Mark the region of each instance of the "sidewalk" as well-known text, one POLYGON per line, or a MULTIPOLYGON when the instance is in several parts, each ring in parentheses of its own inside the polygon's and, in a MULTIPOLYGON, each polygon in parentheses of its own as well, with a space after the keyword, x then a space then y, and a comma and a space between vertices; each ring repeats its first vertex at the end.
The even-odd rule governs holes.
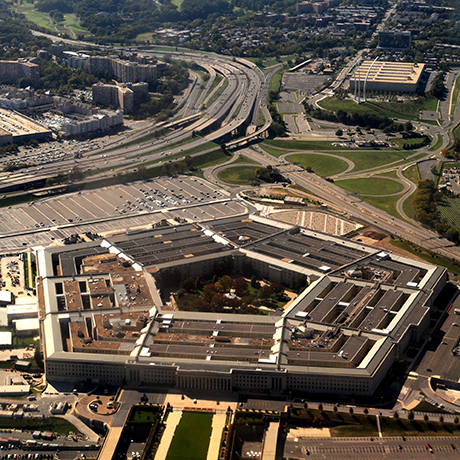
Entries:
POLYGON ((172 411, 168 416, 166 423, 166 428, 163 435, 159 446, 155 456, 155 460, 165 460, 173 437, 177 426, 182 416, 182 411, 172 411))
POLYGON ((71 414, 68 414, 64 415, 56 415, 56 417, 62 418, 66 420, 70 423, 74 425, 81 433, 87 436, 89 440, 96 443, 98 442, 100 438, 98 434, 97 434, 79 419, 75 416, 71 414))
POLYGON ((212 430, 207 455, 207 460, 215 460, 219 458, 220 449, 220 445, 222 437, 223 430, 225 426, 226 418, 227 415, 223 413, 219 414, 215 413, 213 417, 212 422, 212 430))

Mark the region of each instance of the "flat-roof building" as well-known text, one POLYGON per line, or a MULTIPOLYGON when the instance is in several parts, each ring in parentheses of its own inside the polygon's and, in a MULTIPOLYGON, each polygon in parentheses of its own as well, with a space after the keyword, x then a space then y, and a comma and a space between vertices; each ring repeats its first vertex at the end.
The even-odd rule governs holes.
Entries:
POLYGON ((386 49, 404 49, 410 47, 411 43, 411 31, 383 30, 378 32, 379 47, 386 49))
POLYGON ((351 88, 356 80, 362 90, 365 82, 367 91, 411 92, 418 92, 424 70, 425 64, 410 63, 402 62, 374 61, 364 61, 349 75, 351 88))
POLYGON ((140 385, 160 385, 166 388, 285 393, 371 396, 377 391, 395 360, 424 335, 429 325, 433 303, 447 280, 446 269, 423 262, 416 261, 346 239, 300 228, 254 216, 242 216, 205 223, 169 226, 135 234, 65 247, 41 249, 38 258, 37 292, 40 305, 40 323, 44 346, 47 379, 73 381, 89 379, 115 384, 140 385), (249 272, 259 277, 288 285, 308 279, 308 287, 283 311, 268 315, 197 311, 170 311, 160 298, 163 282, 173 276, 177 283, 190 276, 210 279, 222 263, 232 268, 233 273, 249 272))

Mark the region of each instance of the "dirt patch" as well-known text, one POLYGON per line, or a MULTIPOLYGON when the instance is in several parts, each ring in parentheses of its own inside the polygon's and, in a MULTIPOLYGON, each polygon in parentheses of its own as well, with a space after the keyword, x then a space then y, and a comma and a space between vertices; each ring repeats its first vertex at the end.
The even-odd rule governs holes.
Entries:
POLYGON ((396 254, 400 255, 416 260, 423 261, 423 259, 403 249, 399 248, 395 246, 390 243, 391 238, 389 236, 382 240, 378 243, 378 246, 384 249, 391 251, 396 254))
POLYGON ((382 240, 388 236, 387 234, 380 232, 374 229, 366 229, 361 232, 361 235, 368 238, 379 241, 382 240))
POLYGON ((330 429, 326 428, 290 428, 287 435, 288 439, 289 438, 322 437, 331 437, 330 429))
POLYGON ((367 233, 371 233, 371 235, 377 234, 377 236, 383 235, 383 238, 373 238, 368 235, 364 236, 364 233, 352 238, 355 241, 364 243, 364 244, 377 247, 405 257, 411 258, 411 259, 423 261, 424 260, 407 251, 391 244, 391 237, 377 232, 372 231, 367 233))

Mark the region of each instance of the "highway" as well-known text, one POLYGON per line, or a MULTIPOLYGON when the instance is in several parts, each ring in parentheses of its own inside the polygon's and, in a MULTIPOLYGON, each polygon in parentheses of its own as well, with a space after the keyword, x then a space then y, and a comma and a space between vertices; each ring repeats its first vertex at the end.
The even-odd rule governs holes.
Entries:
MULTIPOLYGON (((397 170, 398 178, 404 185, 405 194, 397 203, 398 212, 408 220, 399 220, 357 198, 331 183, 286 162, 256 148, 247 149, 247 142, 261 136, 271 124, 271 118, 266 105, 270 80, 277 68, 272 69, 266 76, 250 61, 209 53, 182 50, 166 52, 157 50, 153 47, 140 52, 160 58, 167 54, 176 59, 195 62, 211 75, 203 89, 203 81, 197 73, 191 73, 192 83, 181 99, 180 119, 171 123, 164 123, 159 126, 147 125, 130 136, 112 136, 110 143, 77 162, 72 158, 64 159, 59 163, 46 165, 40 172, 42 178, 51 177, 76 165, 83 170, 100 168, 101 172, 93 177, 106 177, 117 172, 132 171, 144 163, 150 165, 164 160, 164 156, 178 157, 183 152, 203 146, 211 141, 218 142, 241 127, 246 127, 246 136, 226 143, 230 150, 243 149, 244 155, 260 163, 277 167, 283 175, 311 192, 350 217, 367 222, 395 236, 405 239, 445 257, 460 260, 460 251, 448 241, 439 237, 436 233, 409 219, 403 211, 403 201, 413 193, 415 186, 403 176, 403 170, 417 161, 404 163, 397 170), (160 127, 172 130, 160 138, 152 140, 143 140, 148 133, 160 127), (256 129, 259 110, 263 113, 265 123, 260 129, 256 129), (217 74, 223 75, 223 81, 210 91, 217 74), (192 132, 201 133, 201 137, 192 139, 192 132), (139 144, 132 144, 137 137, 139 144), (183 142, 182 146, 172 147, 183 142), (187 121, 189 116, 196 117, 187 121), (221 91, 226 80, 226 87, 221 91)), ((309 102, 315 103, 322 98, 328 96, 341 85, 346 77, 369 50, 365 48, 349 62, 332 85, 322 93, 315 95, 309 102)), ((23 170, 7 177, 4 173, 0 173, 0 184, 24 182, 36 177, 37 171, 23 170)), ((438 134, 442 136, 443 146, 447 145, 448 137, 445 127, 416 123, 416 130, 432 135, 435 142, 438 134)), ((214 182, 219 182, 216 174, 207 172, 207 176, 214 182)), ((454 78, 449 78, 446 83, 449 91, 453 88, 454 78)), ((365 171, 352 177, 369 176, 373 171, 365 171)), ((460 120, 460 114, 457 110, 453 117, 454 124, 460 120)), ((423 150, 427 158, 437 153, 428 151, 428 147, 423 150)), ((448 108, 443 108, 443 114, 448 114, 450 103, 448 108)), ((381 24, 390 16, 390 9, 381 24)))

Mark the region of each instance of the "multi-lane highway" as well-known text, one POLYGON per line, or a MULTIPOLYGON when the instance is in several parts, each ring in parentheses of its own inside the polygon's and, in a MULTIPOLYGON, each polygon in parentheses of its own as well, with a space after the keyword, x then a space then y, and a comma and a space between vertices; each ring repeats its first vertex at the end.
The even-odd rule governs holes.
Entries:
MULTIPOLYGON (((146 125, 131 136, 112 137, 111 141, 96 152, 92 152, 77 162, 81 170, 101 168, 100 176, 109 176, 119 172, 131 171, 141 165, 164 161, 165 156, 178 157, 183 152, 203 146, 210 141, 217 141, 226 138, 242 126, 246 128, 247 136, 227 143, 228 148, 237 149, 245 145, 247 140, 254 139, 269 127, 271 118, 266 106, 270 81, 275 69, 265 75, 250 61, 209 53, 171 50, 168 54, 175 58, 190 62, 194 62, 208 72, 209 78, 205 85, 198 73, 191 73, 192 83, 181 99, 180 119, 171 123, 163 123, 161 127, 170 132, 159 139, 144 138, 148 133, 158 128, 154 125, 146 125), (262 128, 256 129, 259 110, 264 114, 265 122, 262 128), (224 77, 220 83, 213 86, 217 73, 224 77), (201 137, 192 137, 192 133, 200 133, 201 137), (139 142, 132 143, 137 138, 139 142)), ((245 148, 245 155, 262 164, 275 166, 288 178, 354 218, 366 221, 392 234, 413 242, 445 257, 460 259, 460 253, 457 248, 434 232, 414 222, 399 220, 351 195, 333 184, 273 156, 260 150, 245 148)), ((24 170, 6 177, 0 172, 0 184, 24 182, 40 174, 44 179, 71 168, 76 164, 73 158, 64 158, 57 164, 46 165, 39 171, 24 170)), ((332 85, 332 89, 339 87, 345 77, 368 50, 364 50, 354 57, 332 85)), ((431 134, 435 140, 441 135, 445 146, 449 138, 442 126, 432 127, 418 124, 417 129, 431 134)), ((402 176, 402 171, 410 162, 398 169, 399 180, 405 182, 407 198, 415 187, 402 176)), ((141 51, 161 59, 166 51, 153 48, 141 51)), ((310 101, 315 102, 329 93, 327 89, 323 94, 317 95, 310 101)), ((403 216, 402 200, 397 204, 403 216)), ((212 182, 218 182, 218 177, 211 176, 212 182)), ((454 116, 454 121, 460 117, 458 110, 454 116)), ((425 149, 426 156, 433 154, 425 149)))

